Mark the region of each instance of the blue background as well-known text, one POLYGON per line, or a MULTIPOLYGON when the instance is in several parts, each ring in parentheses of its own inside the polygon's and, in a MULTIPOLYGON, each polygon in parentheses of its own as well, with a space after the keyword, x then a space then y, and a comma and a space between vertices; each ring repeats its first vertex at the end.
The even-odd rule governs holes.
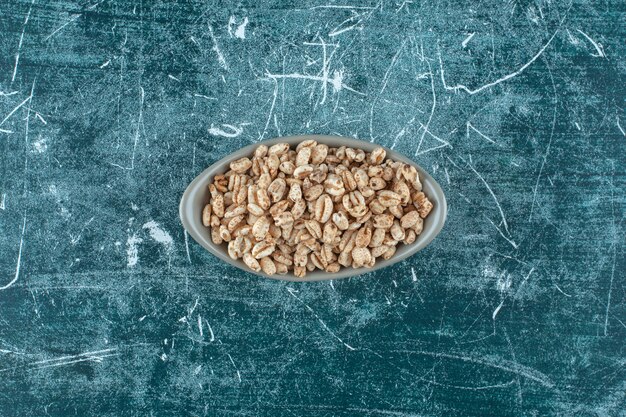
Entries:
POLYGON ((190 415, 299 416, 624 415, 626 384, 624 345, 626 328, 624 240, 626 3, 622 1, 496 1, 466 2, 426 1, 335 2, 297 1, 0 1, 0 415, 190 415), (394 267, 347 280, 304 284, 266 281, 221 263, 185 235, 176 212, 184 188, 204 168, 242 146, 272 137, 306 133, 335 134, 371 140, 410 156, 436 178, 447 194, 450 212, 445 229, 427 249, 394 267))

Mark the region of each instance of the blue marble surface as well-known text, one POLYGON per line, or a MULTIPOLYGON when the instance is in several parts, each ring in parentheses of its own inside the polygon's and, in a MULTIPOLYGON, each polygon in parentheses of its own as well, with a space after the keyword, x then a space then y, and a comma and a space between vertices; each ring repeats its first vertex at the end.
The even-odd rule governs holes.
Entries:
POLYGON ((372 2, 270 1, 82 1, 4 0, 0 2, 0 410, 2 416, 234 415, 255 416, 379 416, 626 415, 626 292, 624 247, 626 124, 626 3, 618 0, 558 2, 544 0, 460 2, 404 0, 372 2), (447 194, 450 212, 445 230, 426 250, 388 269, 348 280, 303 284, 263 280, 221 263, 185 235, 177 216, 178 201, 187 184, 208 165, 244 145, 278 136, 306 133, 337 134, 371 140, 408 155, 434 175, 447 194))

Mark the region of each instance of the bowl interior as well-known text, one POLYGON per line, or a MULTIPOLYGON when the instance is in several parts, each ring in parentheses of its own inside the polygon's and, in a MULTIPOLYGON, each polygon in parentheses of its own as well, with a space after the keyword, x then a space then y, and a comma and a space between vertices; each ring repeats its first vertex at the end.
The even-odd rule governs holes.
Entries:
POLYGON ((224 261, 247 272, 269 278, 293 281, 315 281, 327 279, 336 279, 359 275, 386 267, 398 262, 419 251, 431 242, 442 229, 447 215, 447 206, 445 196, 439 184, 426 172, 414 162, 405 156, 385 148, 388 158, 415 166, 418 171, 423 186, 423 190, 434 206, 431 212, 424 221, 423 231, 412 245, 398 244, 396 254, 388 260, 378 258, 373 268, 342 268, 338 273, 329 273, 318 270, 308 272, 304 278, 295 277, 291 272, 285 275, 278 275, 270 276, 263 273, 250 270, 241 260, 232 260, 227 253, 227 244, 216 245, 211 241, 210 229, 203 226, 201 216, 203 207, 209 202, 210 196, 208 187, 214 176, 226 172, 231 161, 244 157, 252 155, 254 151, 261 143, 270 146, 276 143, 289 143, 292 147, 305 140, 312 139, 332 147, 344 146, 362 149, 369 152, 380 145, 345 137, 316 135, 304 135, 278 138, 257 143, 247 146, 218 161, 205 170, 195 178, 184 192, 180 205, 180 216, 183 225, 191 237, 213 254, 224 261))

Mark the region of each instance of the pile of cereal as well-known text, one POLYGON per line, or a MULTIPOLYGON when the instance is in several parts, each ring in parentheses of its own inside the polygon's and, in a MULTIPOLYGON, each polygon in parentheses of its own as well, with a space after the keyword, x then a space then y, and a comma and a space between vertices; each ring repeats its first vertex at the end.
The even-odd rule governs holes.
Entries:
POLYGON ((373 267, 378 257, 388 259, 393 256, 399 243, 411 244, 422 231, 424 218, 429 214, 433 206, 423 191, 416 167, 387 159, 385 150, 379 147, 369 153, 362 150, 344 147, 330 148, 313 140, 300 142, 294 150, 286 143, 257 147, 252 158, 242 158, 231 163, 230 170, 222 175, 216 175, 209 187, 211 198, 202 213, 203 224, 210 228, 213 242, 218 245, 227 242, 228 254, 233 259, 240 259, 254 271, 262 271, 269 275, 293 272, 296 277, 304 277, 308 271, 319 269, 333 274, 343 267, 373 267))

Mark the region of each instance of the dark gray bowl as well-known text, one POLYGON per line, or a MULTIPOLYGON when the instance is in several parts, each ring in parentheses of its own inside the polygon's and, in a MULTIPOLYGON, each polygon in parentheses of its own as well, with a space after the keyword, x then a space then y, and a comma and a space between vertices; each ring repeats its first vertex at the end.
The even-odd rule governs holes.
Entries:
POLYGON ((423 187, 423 191, 432 202, 434 206, 429 216, 425 219, 423 231, 412 245, 398 244, 397 250, 394 256, 388 260, 378 258, 373 268, 342 268, 338 273, 328 273, 318 270, 308 272, 304 278, 298 278, 291 274, 270 276, 263 273, 250 270, 241 260, 233 260, 228 256, 226 243, 217 246, 212 242, 209 229, 202 224, 201 215, 203 208, 209 201, 210 196, 208 186, 214 176, 227 171, 231 162, 246 156, 250 157, 260 143, 270 146, 277 143, 289 143, 292 147, 305 140, 312 139, 332 147, 344 146, 362 149, 368 152, 379 146, 378 144, 337 136, 311 135, 302 135, 272 139, 247 146, 229 155, 215 163, 201 173, 192 181, 183 194, 179 209, 182 224, 191 237, 215 256, 228 263, 247 272, 269 278, 292 281, 314 281, 343 278, 355 276, 380 269, 394 264, 414 254, 428 245, 442 229, 447 216, 447 206, 445 196, 439 184, 426 172, 407 157, 386 148, 388 158, 415 166, 418 171, 423 187))

